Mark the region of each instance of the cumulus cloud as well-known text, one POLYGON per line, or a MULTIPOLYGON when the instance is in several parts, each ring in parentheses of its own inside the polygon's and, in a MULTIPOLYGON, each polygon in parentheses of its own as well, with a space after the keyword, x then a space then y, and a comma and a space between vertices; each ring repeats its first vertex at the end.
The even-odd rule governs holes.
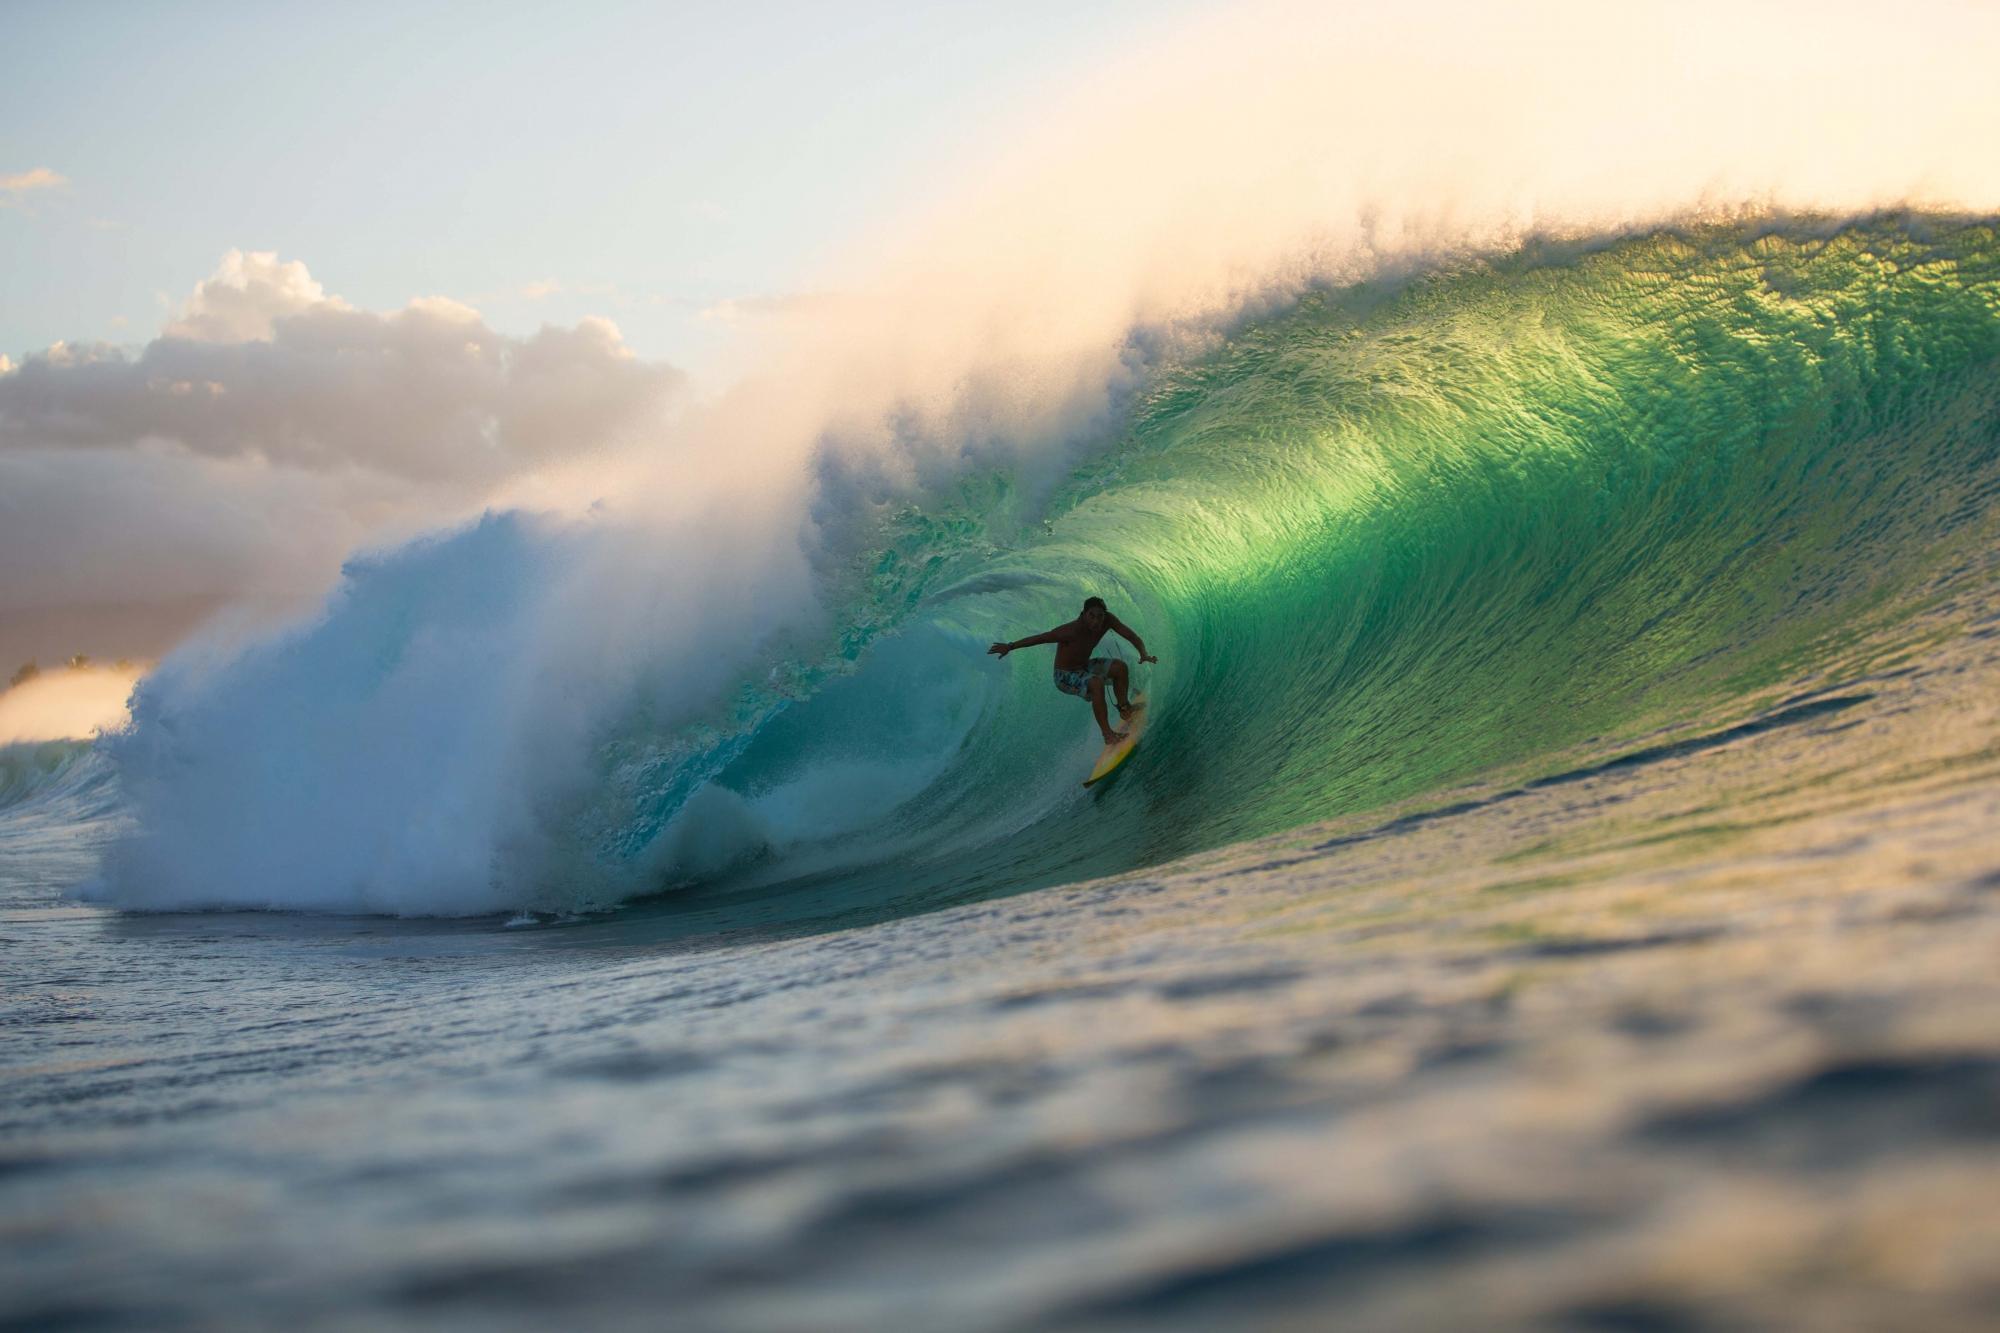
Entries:
POLYGON ((633 356, 610 321, 589 317, 570 329, 548 326, 524 340, 497 333, 467 306, 442 298, 421 299, 390 313, 363 312, 326 293, 299 262, 280 263, 274 255, 232 252, 159 336, 134 356, 104 344, 60 344, 27 357, 0 384, 0 447, 128 448, 142 441, 168 441, 196 454, 220 458, 254 457, 285 466, 324 470, 353 466, 416 480, 492 484, 524 468, 630 438, 653 422, 680 373, 633 356))
POLYGON ((420 525, 430 515, 451 512, 452 495, 358 472, 332 476, 152 447, 124 450, 0 449, 0 661, 1 668, 32 658, 47 661, 80 652, 103 658, 158 656, 189 631, 226 608, 261 617, 298 609, 320 593, 354 545, 420 525))
POLYGON ((232 250, 224 257, 215 274, 199 283, 181 315, 165 326, 164 337, 204 342, 270 341, 277 321, 323 306, 338 310, 351 309, 337 297, 329 297, 300 261, 281 262, 274 253, 232 250))
POLYGON ((0 625, 0 658, 80 652, 154 656, 192 624, 224 606, 286 606, 323 589, 353 546, 455 518, 540 470, 590 459, 653 436, 683 376, 634 355, 610 321, 594 318, 516 338, 490 328, 475 309, 443 297, 420 298, 393 312, 362 311, 326 291, 301 262, 234 250, 167 320, 161 335, 135 352, 101 343, 61 343, 0 365, 0 625))

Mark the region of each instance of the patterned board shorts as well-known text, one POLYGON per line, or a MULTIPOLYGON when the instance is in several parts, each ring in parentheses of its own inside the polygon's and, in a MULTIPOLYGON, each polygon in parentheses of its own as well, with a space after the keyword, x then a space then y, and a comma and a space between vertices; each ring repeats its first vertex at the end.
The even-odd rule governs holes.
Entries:
POLYGON ((1087 697, 1088 684, 1091 679, 1107 677, 1113 659, 1102 657, 1091 658, 1085 669, 1055 670, 1054 683, 1059 691, 1080 697, 1087 697))

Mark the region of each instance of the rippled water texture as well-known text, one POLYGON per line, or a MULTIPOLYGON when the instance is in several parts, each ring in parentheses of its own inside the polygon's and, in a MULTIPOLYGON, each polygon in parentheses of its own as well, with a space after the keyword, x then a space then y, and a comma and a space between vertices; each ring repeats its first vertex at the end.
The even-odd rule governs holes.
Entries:
POLYGON ((0 1312, 33 1327, 955 1328, 1992 1327, 2000 1289, 2000 294, 1990 230, 1900 221, 1829 235, 1663 237, 1308 301, 1163 378, 1017 539, 967 517, 1004 507, 1007 478, 969 479, 962 505, 894 515, 858 579, 850 661, 782 711, 760 705, 657 789, 634 844, 672 835, 704 807, 747 835, 617 911, 421 920, 267 913, 123 914, 62 897, 135 818, 87 751, 10 752, 0 830, 0 1312), (1107 581, 1162 656, 1153 736, 1118 779, 1088 793, 1046 775, 1088 752, 1087 721, 1032 666, 994 667, 976 649, 1107 581), (827 824, 815 778, 890 759, 923 775, 906 803, 827 824), (854 739, 915 696, 935 707, 887 759, 854 739))

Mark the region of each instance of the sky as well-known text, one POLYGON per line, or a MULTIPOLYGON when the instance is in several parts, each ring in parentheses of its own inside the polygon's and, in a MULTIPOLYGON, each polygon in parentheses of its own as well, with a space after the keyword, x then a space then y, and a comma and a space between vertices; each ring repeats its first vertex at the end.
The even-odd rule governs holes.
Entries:
POLYGON ((801 3, 599 4, 417 3, 118 5, 8 1, 0 23, 0 231, 0 353, 20 357, 58 341, 142 344, 231 249, 301 261, 328 290, 365 309, 393 309, 418 296, 444 296, 480 310, 498 330, 519 333, 596 314, 614 320, 635 353, 699 370, 737 320, 808 289, 823 255, 945 166, 974 129, 1083 78, 1117 47, 1190 7, 1157 0, 1011 0, 1007 3, 801 3))

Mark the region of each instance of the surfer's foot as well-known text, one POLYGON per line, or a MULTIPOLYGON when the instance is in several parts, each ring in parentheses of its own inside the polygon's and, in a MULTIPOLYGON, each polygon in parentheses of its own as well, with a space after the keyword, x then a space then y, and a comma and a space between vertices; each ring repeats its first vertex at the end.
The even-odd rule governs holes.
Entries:
POLYGON ((1117 710, 1122 720, 1129 720, 1136 710, 1136 706, 1129 703, 1117 704, 1117 710))
POLYGON ((1104 734, 1104 740, 1107 747, 1115 745, 1128 738, 1129 733, 1124 731, 1112 731, 1106 730, 1104 734))

